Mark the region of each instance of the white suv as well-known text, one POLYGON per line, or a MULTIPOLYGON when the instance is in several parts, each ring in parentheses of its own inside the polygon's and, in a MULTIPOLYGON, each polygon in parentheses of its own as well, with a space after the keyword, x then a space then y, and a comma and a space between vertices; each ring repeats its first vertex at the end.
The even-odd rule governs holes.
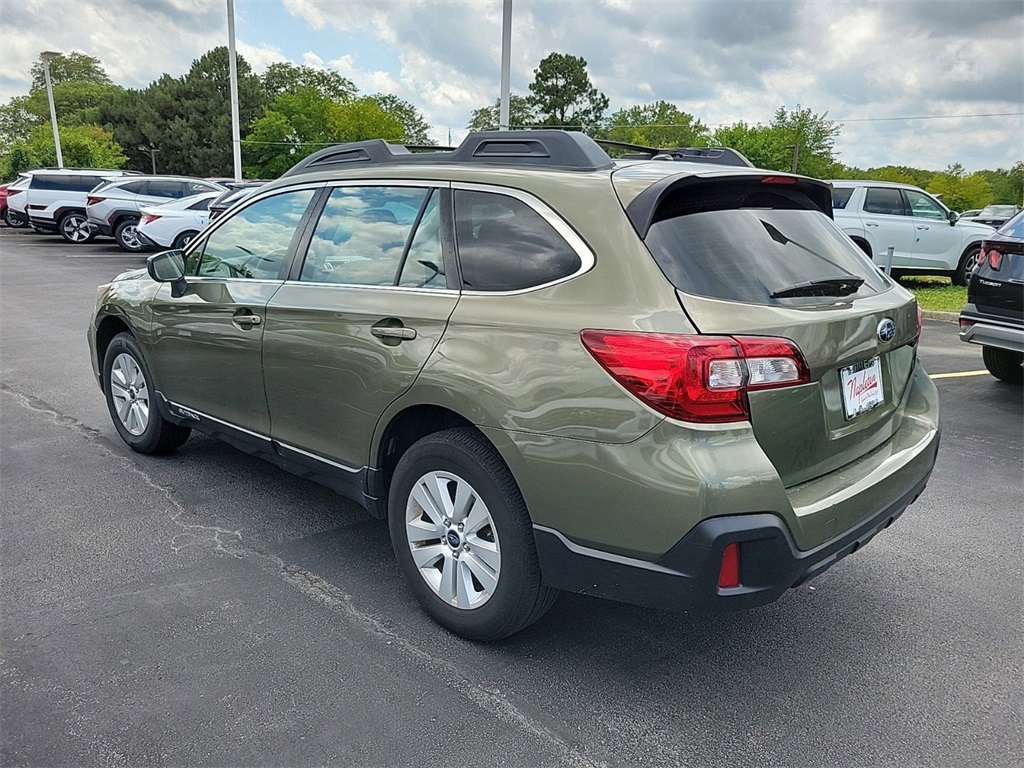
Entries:
POLYGON ((105 169, 79 169, 36 169, 25 174, 31 179, 23 194, 18 196, 16 208, 25 212, 31 225, 39 232, 59 232, 66 241, 72 243, 88 242, 93 236, 88 227, 86 213, 86 201, 89 192, 100 184, 128 175, 139 175, 135 172, 105 169))
POLYGON ((162 175, 114 180, 93 190, 88 197, 86 207, 89 228, 94 233, 114 237, 121 250, 128 252, 139 252, 146 246, 138 239, 137 228, 141 215, 141 205, 157 205, 203 193, 225 191, 226 187, 216 183, 194 177, 162 175))
POLYGON ((894 247, 893 271, 904 273, 949 275, 955 285, 966 285, 975 266, 982 241, 994 231, 992 227, 963 220, 922 189, 906 184, 877 181, 832 180, 834 220, 879 267, 885 267, 888 247, 894 247))

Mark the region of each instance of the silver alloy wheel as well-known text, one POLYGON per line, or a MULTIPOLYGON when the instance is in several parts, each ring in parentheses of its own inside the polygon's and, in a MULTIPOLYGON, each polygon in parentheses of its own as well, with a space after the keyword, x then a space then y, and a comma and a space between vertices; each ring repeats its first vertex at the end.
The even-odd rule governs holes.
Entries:
POLYGON ((78 243, 86 242, 90 237, 90 230, 86 217, 79 214, 69 214, 62 219, 61 224, 61 233, 69 242, 78 243))
POLYGON ((492 597, 499 580, 501 561, 500 546, 495 527, 485 502, 467 481, 449 472, 433 471, 421 477, 414 483, 406 505, 406 536, 413 560, 422 578, 441 599, 451 606, 466 610, 479 608, 492 597))
POLYGON ((150 400, 145 377, 137 361, 130 354, 120 353, 113 361, 110 372, 110 388, 113 401, 119 420, 126 430, 133 435, 138 436, 144 433, 149 423, 150 413, 150 400))
POLYGON ((122 227, 119 231, 118 236, 121 244, 127 249, 131 251, 136 251, 141 249, 141 242, 138 237, 137 224, 132 223, 122 227))

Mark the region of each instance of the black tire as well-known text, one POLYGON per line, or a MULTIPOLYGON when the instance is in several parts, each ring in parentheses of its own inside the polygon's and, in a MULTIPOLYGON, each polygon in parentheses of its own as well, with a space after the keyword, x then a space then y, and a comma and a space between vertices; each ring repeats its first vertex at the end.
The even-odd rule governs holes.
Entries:
POLYGON ((89 228, 86 213, 77 211, 71 211, 62 215, 58 222, 57 228, 59 233, 66 242, 77 245, 90 242, 94 239, 95 235, 89 228))
POLYGON ((1024 381, 1024 369, 1021 364, 1024 360, 1024 354, 1017 352, 989 346, 983 346, 982 350, 985 367, 993 376, 1007 383, 1021 385, 1024 381))
POLYGON ((123 332, 113 338, 105 353, 103 363, 103 388, 107 404, 114 426, 125 443, 134 451, 145 454, 158 454, 172 451, 184 444, 191 432, 190 428, 171 423, 162 417, 156 399, 156 388, 139 345, 131 333, 123 332), (121 413, 128 413, 136 403, 140 410, 144 399, 147 415, 143 424, 129 416, 123 419, 121 413), (122 375, 129 360, 136 366, 137 374, 130 381, 122 375), (118 401, 122 407, 119 414, 118 401))
MULTIPOLYGON (((531 520, 515 480, 501 458, 473 429, 455 428, 432 434, 418 441, 399 460, 391 485, 388 504, 391 539, 399 566, 420 605, 434 620, 454 633, 470 640, 493 641, 512 635, 536 621, 553 605, 558 592, 542 585, 531 520), (453 555, 439 558, 437 566, 424 566, 424 573, 434 567, 443 589, 445 567, 454 562, 454 580, 463 573, 484 589, 474 576, 459 570, 460 562, 469 565, 476 552, 470 552, 469 543, 490 541, 500 554, 496 580, 486 600, 478 606, 460 608, 443 599, 428 582, 413 558, 407 525, 408 519, 431 525, 428 513, 417 514, 423 507, 411 504, 414 487, 433 473, 456 476, 446 491, 453 494, 455 482, 464 481, 486 510, 488 523, 475 540, 467 530, 461 543, 456 532, 453 555), (460 548, 464 544, 466 555, 459 562, 460 548)), ((438 543, 423 540, 420 546, 440 548, 451 546, 451 537, 437 533, 438 543)), ((449 530, 454 534, 457 521, 457 511, 449 530)), ((462 520, 470 521, 474 514, 467 514, 462 520)), ((446 530, 442 523, 437 531, 446 530)))
POLYGON ((198 233, 197 231, 187 230, 187 231, 180 233, 173 242, 171 247, 178 250, 183 249, 195 238, 198 233))
POLYGON ((7 227, 14 228, 14 229, 25 228, 28 224, 28 217, 17 212, 8 207, 4 209, 3 220, 7 227))
POLYGON ((967 286, 973 273, 980 255, 980 246, 971 246, 963 255, 956 270, 951 276, 952 285, 963 286, 967 286))
POLYGON ((123 219, 114 229, 113 234, 119 248, 123 251, 131 253, 137 253, 143 251, 143 245, 137 234, 138 219, 123 219))

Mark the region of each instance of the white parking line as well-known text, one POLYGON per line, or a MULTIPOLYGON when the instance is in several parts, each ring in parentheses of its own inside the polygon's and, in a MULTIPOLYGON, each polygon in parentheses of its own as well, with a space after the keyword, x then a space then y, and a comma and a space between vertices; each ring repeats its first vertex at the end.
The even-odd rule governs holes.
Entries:
POLYGON ((931 379, 957 378, 962 377, 967 377, 985 375, 989 375, 988 370, 980 370, 976 371, 960 372, 934 374, 929 375, 931 379))
POLYGON ((140 258, 145 259, 146 255, 132 254, 65 254, 66 258, 110 258, 117 259, 140 258))

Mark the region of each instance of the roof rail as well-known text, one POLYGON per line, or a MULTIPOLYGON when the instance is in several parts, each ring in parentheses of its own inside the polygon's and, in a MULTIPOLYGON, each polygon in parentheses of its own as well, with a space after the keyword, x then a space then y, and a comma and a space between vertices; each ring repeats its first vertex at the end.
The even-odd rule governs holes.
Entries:
POLYGON ((430 147, 430 151, 413 151, 427 148, 390 144, 380 139, 355 142, 325 148, 312 154, 287 171, 284 177, 334 168, 352 163, 397 164, 435 163, 452 164, 472 163, 517 166, 527 165, 564 170, 591 171, 613 168, 613 162, 604 150, 584 133, 545 129, 541 130, 500 131, 470 133, 456 149, 430 147))
POLYGON ((746 157, 736 150, 723 147, 657 148, 614 141, 598 139, 596 143, 603 147, 610 147, 627 150, 633 154, 624 155, 619 159, 647 159, 694 162, 712 164, 745 167, 755 167, 746 157))

